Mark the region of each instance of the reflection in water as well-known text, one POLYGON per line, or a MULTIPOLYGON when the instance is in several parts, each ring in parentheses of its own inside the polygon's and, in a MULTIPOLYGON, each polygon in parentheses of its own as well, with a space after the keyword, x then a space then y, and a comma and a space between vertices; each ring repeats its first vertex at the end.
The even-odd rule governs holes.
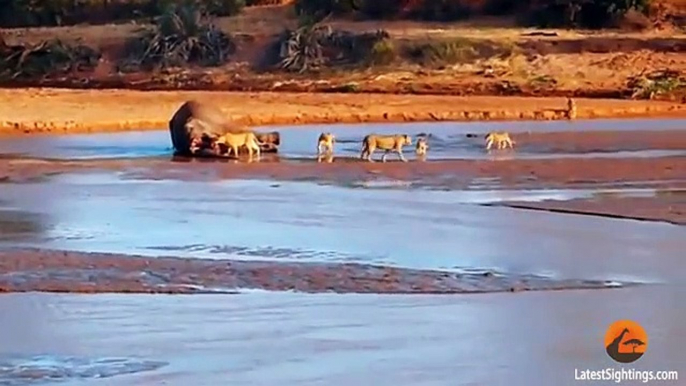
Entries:
POLYGON ((3 208, 0 205, 0 241, 7 240, 15 240, 39 237, 46 229, 43 216, 30 212, 3 208))

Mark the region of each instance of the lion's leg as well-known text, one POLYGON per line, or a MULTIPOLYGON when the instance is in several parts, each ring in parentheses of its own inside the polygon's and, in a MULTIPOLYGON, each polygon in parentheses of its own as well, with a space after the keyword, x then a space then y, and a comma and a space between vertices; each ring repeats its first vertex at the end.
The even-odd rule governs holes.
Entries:
POLYGON ((389 150, 385 150, 383 155, 382 156, 382 162, 386 162, 387 155, 389 154, 389 150))
POLYGON ((489 139, 487 142, 486 150, 490 150, 491 149, 494 142, 493 139, 489 139))
POLYGON ((376 147, 377 146, 372 145, 368 145, 367 150, 366 148, 367 154, 366 159, 370 162, 375 162, 372 158, 374 151, 375 153, 376 147))
POLYGON ((375 162, 372 157, 375 150, 375 148, 372 148, 372 150, 368 150, 367 155, 367 160, 370 162, 375 162))
POLYGON ((261 156, 261 149, 259 145, 257 143, 253 142, 253 147, 254 145, 256 153, 258 160, 261 156))
POLYGON ((401 161, 406 162, 407 162, 407 161, 404 156, 402 150, 402 148, 399 148, 397 151, 397 153, 401 161))

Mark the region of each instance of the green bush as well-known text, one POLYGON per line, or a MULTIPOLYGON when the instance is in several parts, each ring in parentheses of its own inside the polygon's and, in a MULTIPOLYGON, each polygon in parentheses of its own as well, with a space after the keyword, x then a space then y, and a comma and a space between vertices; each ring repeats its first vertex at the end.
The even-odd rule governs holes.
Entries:
POLYGON ((335 62, 339 64, 354 64, 361 63, 368 60, 374 45, 381 41, 390 39, 390 35, 385 30, 379 30, 374 32, 358 33, 347 31, 335 31, 331 32, 326 42, 326 50, 329 55, 329 62, 335 62))
POLYGON ((21 46, 0 46, 0 79, 33 78, 41 76, 67 73, 73 71, 78 71, 92 69, 96 66, 101 54, 87 46, 66 44, 56 38, 35 45, 21 46))
POLYGON ((306 24, 295 30, 287 30, 283 32, 269 52, 274 56, 262 64, 268 66, 276 64, 281 68, 288 71, 303 72, 315 70, 325 65, 335 65, 360 64, 370 60, 370 56, 376 44, 390 38, 389 34, 385 31, 381 30, 375 32, 361 33, 333 30, 329 27, 315 24, 306 24))
POLYGON ((388 65, 392 63, 396 60, 398 55, 395 47, 393 43, 390 39, 383 39, 374 43, 370 50, 368 60, 370 65, 388 65))
POLYGON ((225 63, 236 48, 232 38, 214 25, 207 21, 204 12, 191 3, 171 5, 161 17, 156 20, 153 28, 141 30, 141 35, 128 40, 126 51, 126 58, 119 68, 123 70, 143 68, 148 69, 171 67, 192 64, 203 66, 217 66, 225 63))
POLYGON ((440 66, 461 63, 466 63, 475 60, 479 53, 472 43, 463 39, 448 41, 441 41, 422 43, 408 47, 407 55, 414 61, 425 66, 438 65, 440 66))
POLYGON ((290 71, 298 72, 302 73, 320 67, 324 62, 323 48, 329 38, 331 32, 330 28, 313 25, 305 25, 293 31, 288 30, 284 32, 280 38, 279 60, 281 68, 290 71))

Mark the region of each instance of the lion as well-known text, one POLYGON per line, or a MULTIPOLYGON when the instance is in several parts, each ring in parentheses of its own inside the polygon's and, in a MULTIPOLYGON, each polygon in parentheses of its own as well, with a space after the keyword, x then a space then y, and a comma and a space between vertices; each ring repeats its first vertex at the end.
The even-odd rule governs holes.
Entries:
POLYGON ((487 143, 486 149, 489 150, 492 148, 493 144, 497 144, 497 149, 503 149, 508 147, 513 148, 514 141, 510 137, 509 133, 505 132, 492 132, 483 137, 486 139, 487 143))
POLYGON ((371 157, 374 152, 377 148, 385 151, 382 157, 382 162, 386 162, 386 157, 390 151, 395 151, 403 162, 407 162, 403 155, 402 150, 403 146, 412 145, 412 141, 410 136, 405 134, 399 134, 386 136, 371 134, 364 137, 363 141, 363 145, 360 157, 361 159, 365 159, 370 162, 374 162, 371 157))
POLYGON ((327 154, 332 154, 335 141, 335 137, 333 134, 326 132, 328 133, 321 133, 318 139, 317 154, 319 156, 323 154, 322 148, 325 148, 327 154))
POLYGON ((418 157, 422 157, 426 156, 428 149, 428 143, 426 138, 425 137, 421 137, 417 139, 417 140, 415 152, 418 157))
POLYGON ((238 152, 240 147, 245 146, 248 151, 249 157, 252 158, 254 152, 257 156, 259 158, 261 154, 260 146, 265 145, 260 142, 254 132, 246 131, 248 132, 236 133, 226 133, 220 136, 215 142, 216 145, 222 144, 228 147, 227 155, 230 155, 232 150, 237 158, 239 154, 238 152))

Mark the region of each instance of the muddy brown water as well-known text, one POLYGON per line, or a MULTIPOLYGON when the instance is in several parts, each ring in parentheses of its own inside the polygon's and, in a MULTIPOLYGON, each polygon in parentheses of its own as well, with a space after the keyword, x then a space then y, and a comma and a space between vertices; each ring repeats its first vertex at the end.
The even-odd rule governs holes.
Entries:
MULTIPOLYGON (((338 187, 310 182, 130 180, 122 173, 63 175, 22 184, 0 184, 1 247, 6 246, 35 246, 59 249, 213 258, 374 263, 406 267, 469 271, 482 269, 570 278, 638 281, 646 284, 626 289, 466 296, 322 295, 244 291, 238 295, 166 296, 13 294, 0 296, 0 385, 99 385, 219 385, 348 385, 352 384, 443 385, 573 385, 575 369, 619 368, 606 354, 602 343, 606 328, 615 319, 631 319, 641 323, 651 337, 646 355, 630 367, 639 370, 677 370, 685 377, 684 355, 686 275, 686 227, 668 224, 551 213, 478 205, 503 201, 583 197, 595 194, 638 195, 666 194, 649 189, 431 191, 391 181, 363 182, 338 187)), ((50 157, 77 158, 169 156, 167 132, 148 132, 105 135, 4 140, 0 150, 50 157)), ((603 127, 679 129, 680 121, 584 122, 573 123, 580 131, 603 127)), ((282 132, 296 137, 290 150, 284 141, 284 152, 295 157, 310 151, 311 138, 327 126, 282 132)), ((457 157, 484 157, 478 145, 462 139, 447 152, 457 157)), ((508 124, 509 131, 567 129, 569 123, 517 123, 508 124)), ((429 131, 447 140, 455 125, 406 125, 412 134, 429 131)), ((340 128, 340 138, 354 140, 369 128, 340 128)), ((488 132, 502 123, 464 125, 464 132, 488 132)), ((396 126, 373 126, 375 132, 398 131, 396 126)))

